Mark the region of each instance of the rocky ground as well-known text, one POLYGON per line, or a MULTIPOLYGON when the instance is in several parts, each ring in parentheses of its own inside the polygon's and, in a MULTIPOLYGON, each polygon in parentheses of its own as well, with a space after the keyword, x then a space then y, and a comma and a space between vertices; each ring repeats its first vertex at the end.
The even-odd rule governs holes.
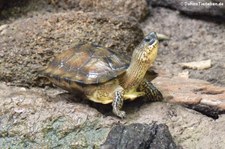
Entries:
POLYGON ((184 5, 184 2, 179 0, 173 1, 162 0, 158 1, 133 0, 109 1, 100 0, 96 1, 78 0, 61 1, 53 0, 43 0, 39 1, 25 0, 20 2, 0 0, 0 110, 0 148, 99 148, 104 142, 113 126, 120 124, 131 124, 135 123, 150 124, 155 121, 160 127, 162 123, 167 125, 175 144, 164 148, 175 148, 176 145, 180 148, 224 148, 225 144, 224 138, 225 110, 225 52, 224 48, 225 34, 224 16, 225 8, 225 1, 223 6, 209 7, 184 5), (127 118, 122 120, 113 116, 110 105, 101 105, 77 98, 60 89, 52 87, 47 80, 37 73, 39 68, 46 65, 54 55, 71 46, 78 40, 94 42, 110 48, 122 54, 125 58, 129 57, 135 47, 149 31, 155 31, 167 35, 169 39, 160 42, 159 53, 153 69, 160 75, 153 82, 162 92, 165 98, 163 102, 146 103, 141 100, 125 103, 124 109, 127 113, 127 118), (181 67, 180 63, 197 61, 211 60, 211 66, 206 69, 193 69, 181 67))

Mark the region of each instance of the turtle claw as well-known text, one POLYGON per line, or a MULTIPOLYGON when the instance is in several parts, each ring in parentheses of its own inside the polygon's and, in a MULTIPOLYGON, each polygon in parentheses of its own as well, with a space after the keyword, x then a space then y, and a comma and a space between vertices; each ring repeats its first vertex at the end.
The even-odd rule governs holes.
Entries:
POLYGON ((156 101, 163 101, 164 98, 160 91, 159 90, 156 94, 158 95, 154 98, 156 98, 156 101))
POLYGON ((122 88, 121 90, 120 86, 116 92, 115 90, 114 99, 112 105, 113 109, 113 113, 117 116, 121 118, 125 118, 126 117, 126 113, 125 112, 120 110, 122 108, 123 104, 123 96, 124 92, 122 88))
POLYGON ((126 117, 126 115, 125 111, 114 111, 113 109, 113 112, 114 114, 122 119, 126 117))

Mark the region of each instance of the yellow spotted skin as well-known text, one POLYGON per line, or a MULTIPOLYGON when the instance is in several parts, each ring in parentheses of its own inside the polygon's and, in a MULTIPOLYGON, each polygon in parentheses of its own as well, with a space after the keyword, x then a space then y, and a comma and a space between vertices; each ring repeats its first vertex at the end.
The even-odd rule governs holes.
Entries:
POLYGON ((63 52, 57 56, 55 58, 43 71, 42 73, 47 77, 55 84, 60 87, 71 92, 78 92, 85 95, 88 99, 98 103, 107 104, 112 103, 113 111, 114 114, 121 118, 125 117, 125 112, 121 110, 124 100, 133 100, 141 96, 147 96, 148 100, 155 101, 162 100, 163 97, 159 90, 154 87, 152 83, 145 79, 146 72, 149 69, 156 58, 158 50, 158 39, 156 33, 152 32, 148 34, 134 51, 132 57, 130 64, 118 55, 111 50, 103 47, 92 44, 86 43, 81 43, 77 45, 73 48, 63 52))

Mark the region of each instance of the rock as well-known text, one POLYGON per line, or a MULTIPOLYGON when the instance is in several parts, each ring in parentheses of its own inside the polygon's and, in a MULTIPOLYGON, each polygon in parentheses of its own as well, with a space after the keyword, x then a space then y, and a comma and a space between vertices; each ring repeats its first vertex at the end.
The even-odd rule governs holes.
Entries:
POLYGON ((4 0, 0 0, 0 8, 1 10, 4 4, 4 0))
POLYGON ((186 105, 183 105, 186 107, 192 109, 201 113, 205 115, 214 119, 218 119, 219 117, 219 115, 224 114, 224 110, 220 110, 222 111, 218 110, 218 109, 217 107, 213 107, 208 105, 200 104, 190 104, 186 105))
POLYGON ((11 7, 16 5, 19 3, 15 0, 0 0, 0 13, 2 9, 3 11, 3 8, 11 7))
MULTIPOLYGON (((38 88, 31 88, 29 89, 22 87, 7 86, 6 83, 0 83, 0 118, 1 122, 0 133, 0 148, 23 146, 30 148, 45 148, 46 146, 52 148, 59 146, 63 148, 90 148, 94 146, 98 147, 104 143, 111 128, 119 123, 121 124, 144 123, 149 124, 155 120, 157 124, 150 125, 155 127, 158 133, 163 134, 168 134, 165 125, 157 125, 163 123, 167 125, 176 144, 185 148, 203 148, 207 146, 210 148, 221 148, 225 146, 224 135, 225 115, 219 113, 210 113, 214 115, 209 117, 204 113, 202 114, 191 109, 188 109, 179 105, 205 105, 209 109, 203 108, 200 112, 205 109, 209 111, 215 107, 224 111, 224 97, 225 91, 224 87, 215 86, 205 81, 191 79, 187 79, 175 77, 171 78, 161 76, 152 81, 161 91, 165 98, 165 102, 144 103, 137 100, 130 102, 125 102, 123 108, 127 114, 126 119, 121 120, 114 117, 111 111, 111 105, 100 105, 93 108, 92 103, 85 100, 78 101, 79 96, 68 96, 61 90, 48 88, 44 89, 38 88), (105 106, 107 110, 99 110, 105 106), (214 120, 210 117, 218 118, 214 120), (212 117, 216 114, 218 117, 212 117), (107 113, 109 110, 111 114, 107 113), (214 138, 213 140, 209 138, 214 138)), ((163 143, 168 144, 169 140, 165 140, 155 137, 154 141, 157 145, 159 140, 163 143)), ((168 135, 162 138, 170 138, 168 135)))
POLYGON ((79 9, 84 11, 103 12, 109 12, 118 15, 125 15, 134 17, 139 20, 143 20, 147 15, 149 12, 148 6, 146 1, 144 0, 138 0, 140 1, 132 0, 115 0, 117 1, 109 0, 108 1, 102 0, 91 0, 93 1, 87 0, 65 0, 63 1, 59 0, 56 0, 52 1, 52 4, 56 6, 61 7, 65 9, 79 9))
POLYGON ((1 122, 0 129, 0 148, 17 148, 22 146, 26 148, 53 148, 56 146, 63 146, 63 148, 76 148, 78 149, 87 148, 93 144, 99 145, 103 143, 103 139, 106 138, 108 130, 110 129, 100 124, 102 120, 110 122, 111 120, 107 118, 103 120, 99 112, 95 109, 91 110, 89 106, 71 101, 70 99, 66 100, 57 95, 63 92, 50 89, 46 90, 34 88, 30 89, 15 87, 11 87, 1 83, 0 86, 0 118, 1 122))
MULTIPOLYGON (((0 144, 1 148, 17 148, 23 146, 30 148, 52 148, 59 146, 62 148, 74 148, 78 149, 100 147, 105 141, 112 127, 119 124, 129 124, 136 123, 149 124, 155 121, 158 123, 150 126, 157 126, 157 132, 161 134, 168 134, 165 125, 167 125, 175 143, 184 148, 205 148, 206 145, 209 148, 223 148, 225 145, 224 139, 225 123, 225 115, 220 114, 216 120, 212 118, 195 111, 179 105, 183 102, 184 104, 188 103, 189 93, 195 100, 202 96, 205 97, 204 90, 194 94, 195 90, 204 85, 208 88, 212 88, 213 86, 204 81, 188 79, 170 78, 161 76, 152 81, 162 92, 165 97, 165 102, 139 103, 142 100, 137 100, 130 102, 125 102, 123 108, 127 113, 127 118, 122 120, 103 111, 99 112, 104 105, 99 105, 94 108, 91 103, 84 100, 78 101, 78 97, 65 94, 63 90, 48 88, 44 89, 38 88, 32 88, 28 89, 23 87, 8 86, 4 83, 0 82, 0 118, 1 122, 0 129, 0 144), (159 125, 163 123, 164 125, 159 125)), ((220 94, 209 95, 209 97, 216 99, 220 94)), ((225 88, 220 87, 214 87, 215 92, 225 88)), ((159 137, 154 139, 156 143, 160 140, 160 135, 155 135, 159 137)), ((110 109, 111 105, 106 105, 106 109, 110 109)), ((199 103, 192 102, 195 106, 199 103)), ((162 141, 169 142, 169 139, 162 141)), ((161 138, 171 138, 168 136, 161 138)))
POLYGON ((41 13, 45 14, 49 12, 63 12, 72 10, 76 11, 93 12, 106 13, 110 13, 113 15, 125 15, 131 17, 133 17, 140 21, 147 17, 149 13, 149 7, 146 1, 144 0, 134 1, 136 0, 115 0, 117 1, 111 0, 106 1, 102 0, 91 0, 93 1, 85 0, 41 0, 37 1, 33 0, 21 0, 18 2, 15 0, 10 0, 8 1, 4 0, 0 0, 0 8, 2 8, 2 10, 7 8, 11 8, 11 10, 9 11, 5 11, 2 15, 5 17, 13 16, 22 17, 19 15, 15 13, 23 14, 27 14, 32 16, 36 15, 35 11, 39 11, 39 13, 41 13))
POLYGON ((145 149, 149 148, 154 149, 176 149, 177 147, 173 140, 168 128, 165 124, 158 124, 154 123, 147 125, 149 124, 132 123, 134 124, 126 125, 128 126, 120 125, 116 126, 112 128, 112 129, 109 133, 107 138, 103 145, 101 145, 101 149, 119 149, 145 149))
POLYGON ((200 70, 209 69, 211 66, 212 68, 211 60, 209 59, 210 60, 205 60, 199 61, 195 62, 197 61, 193 62, 179 63, 180 66, 182 66, 182 68, 187 68, 200 70))
POLYGON ((207 0, 192 1, 174 0, 176 1, 170 0, 147 0, 154 6, 163 6, 169 8, 175 9, 179 11, 188 15, 196 15, 212 17, 219 17, 224 19, 225 13, 225 0, 218 1, 214 0, 209 1, 207 0))
POLYGON ((42 85, 43 81, 38 79, 37 70, 48 63, 51 58, 53 58, 54 54, 66 49, 72 46, 79 39, 85 42, 91 42, 108 47, 121 53, 126 54, 126 51, 132 51, 137 44, 143 39, 143 31, 140 29, 136 20, 132 18, 124 16, 118 16, 118 17, 108 14, 76 12, 70 11, 71 12, 52 14, 50 13, 43 16, 36 16, 32 18, 24 19, 19 19, 13 23, 8 25, 0 39, 0 46, 1 55, 0 64, 1 68, 0 75, 0 80, 10 82, 15 85, 26 86, 42 85))
POLYGON ((9 26, 6 24, 2 25, 0 27, 0 33, 1 33, 9 26))
MULTIPOLYGON (((2 11, 5 10, 15 7, 17 7, 17 9, 18 9, 18 8, 23 6, 27 4, 30 0, 19 0, 21 1, 13 0, 0 0, 0 18, 2 15, 2 11)), ((9 14, 14 12, 8 12, 9 14)), ((5 11, 3 14, 4 14, 3 17, 5 15, 5 11)), ((17 10, 18 11, 18 12, 22 10, 17 10)), ((1 17, 0 20, 2 19, 1 17)), ((16 9, 13 9, 15 10, 16 10, 16 9)))
POLYGON ((185 70, 181 72, 177 75, 180 77, 188 79, 189 77, 189 71, 185 70))
POLYGON ((164 97, 167 102, 182 104, 191 105, 203 105, 210 106, 212 110, 213 109, 216 109, 221 111, 225 111, 225 87, 221 87, 213 85, 208 82, 202 80, 190 79, 186 79, 182 77, 173 77, 172 79, 168 77, 159 77, 152 81, 161 89, 161 90, 164 97))
POLYGON ((138 122, 145 123, 151 123, 152 121, 156 121, 159 123, 164 123, 168 126, 172 136, 174 139, 175 143, 184 148, 206 148, 204 147, 211 148, 222 148, 225 144, 223 137, 224 137, 223 131, 225 130, 223 126, 225 123, 225 115, 221 115, 218 120, 214 120, 190 109, 186 109, 183 107, 172 104, 155 102, 157 103, 152 103, 147 105, 143 105, 140 109, 130 115, 129 116, 129 123, 134 123, 138 122))

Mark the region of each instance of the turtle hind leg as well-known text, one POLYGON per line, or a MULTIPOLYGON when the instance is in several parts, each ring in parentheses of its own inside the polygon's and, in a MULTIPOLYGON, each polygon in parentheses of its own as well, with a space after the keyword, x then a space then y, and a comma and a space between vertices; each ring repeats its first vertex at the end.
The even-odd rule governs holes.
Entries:
POLYGON ((114 98, 112 103, 113 111, 114 114, 121 118, 125 118, 126 117, 126 113, 125 112, 120 110, 122 108, 123 104, 123 100, 124 90, 122 89, 116 89, 116 91, 114 93, 114 98))
POLYGON ((148 101, 162 101, 163 99, 163 97, 161 93, 150 81, 146 80, 144 80, 140 85, 139 87, 140 91, 141 91, 145 92, 145 96, 148 98, 148 101))

